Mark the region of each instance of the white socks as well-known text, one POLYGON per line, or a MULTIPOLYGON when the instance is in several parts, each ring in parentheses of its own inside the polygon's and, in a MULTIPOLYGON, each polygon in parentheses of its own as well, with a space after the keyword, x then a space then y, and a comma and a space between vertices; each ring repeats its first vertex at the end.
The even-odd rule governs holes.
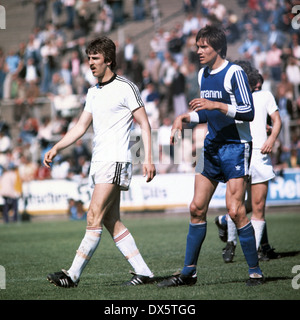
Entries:
MULTIPOLYGON (((97 247, 100 242, 102 232, 102 228, 87 227, 85 235, 77 251, 74 259, 72 265, 68 271, 67 271, 73 282, 78 282, 82 272, 87 264, 91 258, 97 247)), ((137 248, 134 240, 128 229, 124 229, 121 233, 114 237, 115 244, 131 265, 133 268, 135 273, 141 275, 146 276, 153 277, 153 274, 146 264, 142 257, 137 248)))
POLYGON ((113 238, 116 245, 120 251, 128 261, 134 269, 135 274, 146 276, 153 277, 153 274, 143 259, 135 243, 134 239, 128 229, 125 229, 122 231, 117 235, 113 238))
POLYGON ((83 270, 92 256, 98 245, 100 241, 102 232, 102 228, 92 227, 87 227, 85 235, 77 251, 71 267, 68 271, 69 275, 74 282, 78 281, 83 270))
MULTIPOLYGON (((258 251, 262 237, 264 229, 266 223, 265 220, 257 220, 252 218, 251 221, 255 234, 256 244, 256 248, 258 251)), ((237 243, 237 236, 236 227, 234 223, 228 214, 227 215, 227 220, 228 242, 232 241, 234 244, 235 246, 237 243)))
POLYGON ((256 248, 258 251, 262 237, 264 229, 266 223, 265 220, 257 220, 252 218, 251 221, 252 225, 254 229, 256 242, 256 248))
POLYGON ((227 215, 227 227, 228 237, 227 242, 233 242, 236 247, 237 244, 237 231, 235 223, 233 221, 229 215, 228 213, 227 215))

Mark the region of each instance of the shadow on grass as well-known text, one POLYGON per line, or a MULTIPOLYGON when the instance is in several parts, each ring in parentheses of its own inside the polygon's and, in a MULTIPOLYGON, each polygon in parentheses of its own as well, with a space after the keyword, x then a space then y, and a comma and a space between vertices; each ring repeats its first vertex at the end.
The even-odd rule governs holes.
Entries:
POLYGON ((279 257, 278 258, 292 257, 300 254, 300 251, 291 251, 289 252, 278 252, 279 257))

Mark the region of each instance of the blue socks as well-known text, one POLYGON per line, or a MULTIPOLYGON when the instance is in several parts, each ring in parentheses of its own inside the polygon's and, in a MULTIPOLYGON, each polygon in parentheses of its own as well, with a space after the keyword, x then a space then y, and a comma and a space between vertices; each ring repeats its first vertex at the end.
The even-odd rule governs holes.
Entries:
MULTIPOLYGON (((181 274, 188 276, 193 276, 196 272, 196 267, 198 259, 202 244, 205 238, 207 229, 207 222, 199 224, 194 224, 190 223, 189 227, 189 231, 187 236, 186 251, 184 264, 184 268, 182 269, 181 274)), ((250 222, 243 227, 237 230, 239 238, 240 243, 247 263, 249 267, 249 274, 258 273, 256 274, 262 275, 262 272, 259 266, 258 257, 255 238, 254 231, 252 224, 250 222)))
POLYGON ((184 263, 184 267, 181 272, 181 274, 188 276, 193 276, 196 272, 196 266, 201 247, 206 235, 207 225, 206 221, 205 223, 198 224, 194 224, 190 223, 189 227, 189 231, 187 236, 186 251, 185 259, 184 263), (188 266, 192 266, 193 267, 188 267, 188 266))
POLYGON ((256 248, 256 244, 253 227, 250 221, 248 224, 247 224, 243 227, 237 230, 241 246, 248 265, 249 267, 249 274, 256 273, 262 275, 262 272, 259 267, 257 250, 256 248))

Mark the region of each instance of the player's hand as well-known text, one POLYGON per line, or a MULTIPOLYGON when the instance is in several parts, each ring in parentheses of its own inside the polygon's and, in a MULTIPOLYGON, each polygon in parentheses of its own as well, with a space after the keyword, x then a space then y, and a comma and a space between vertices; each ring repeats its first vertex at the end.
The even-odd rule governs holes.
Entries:
POLYGON ((189 108, 194 111, 197 111, 202 109, 211 110, 215 109, 216 107, 213 101, 208 100, 203 98, 198 98, 191 100, 189 103, 189 108))
POLYGON ((176 144, 176 142, 182 138, 182 132, 183 126, 182 119, 179 115, 174 121, 171 131, 170 140, 170 144, 172 145, 176 144))
POLYGON ((143 164, 143 176, 146 177, 147 177, 146 182, 149 182, 155 177, 156 173, 156 169, 154 164, 143 164))
POLYGON ((43 164, 48 168, 50 168, 50 164, 51 164, 54 158, 57 154, 57 150, 54 148, 53 148, 50 150, 45 154, 43 164))

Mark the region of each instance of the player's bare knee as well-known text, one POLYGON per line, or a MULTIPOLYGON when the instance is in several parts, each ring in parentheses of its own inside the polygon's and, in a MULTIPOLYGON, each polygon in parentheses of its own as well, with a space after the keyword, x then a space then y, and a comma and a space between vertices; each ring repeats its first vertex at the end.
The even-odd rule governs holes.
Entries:
POLYGON ((193 201, 190 205, 190 214, 192 219, 205 220, 205 210, 202 210, 204 209, 198 207, 193 201))
POLYGON ((90 227, 100 227, 101 223, 100 219, 98 218, 100 217, 96 217, 98 216, 94 214, 92 210, 89 210, 87 213, 87 226, 90 227))

